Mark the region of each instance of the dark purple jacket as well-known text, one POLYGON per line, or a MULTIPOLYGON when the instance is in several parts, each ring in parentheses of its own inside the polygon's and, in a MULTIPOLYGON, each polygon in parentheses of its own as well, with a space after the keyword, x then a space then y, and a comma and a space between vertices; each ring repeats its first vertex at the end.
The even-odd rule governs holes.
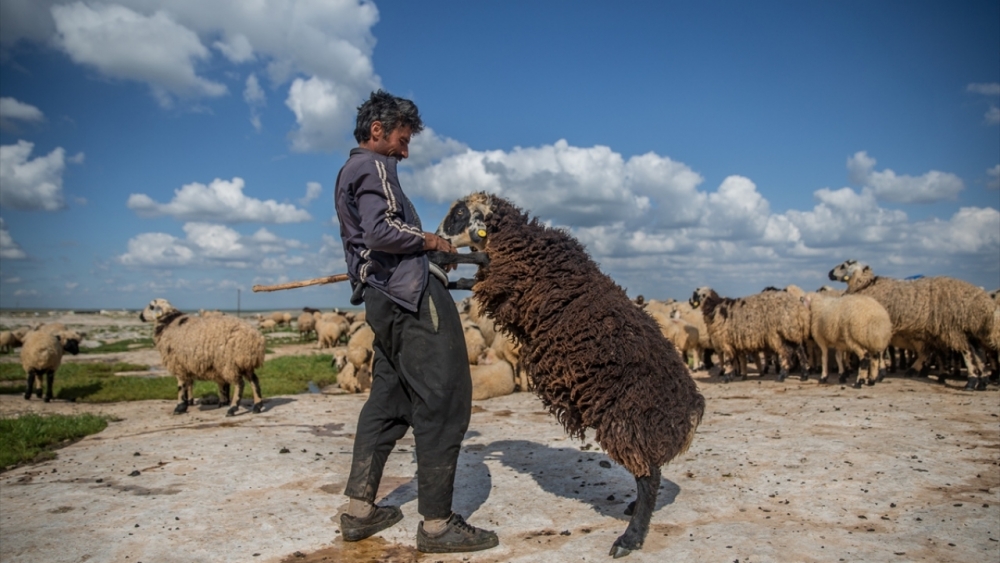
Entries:
POLYGON ((349 158, 338 174, 335 190, 335 202, 349 275, 353 287, 361 282, 384 293, 395 302, 409 311, 417 311, 420 299, 428 278, 428 259, 424 251, 424 238, 421 223, 415 209, 400 187, 396 169, 397 159, 362 148, 350 150, 349 158))

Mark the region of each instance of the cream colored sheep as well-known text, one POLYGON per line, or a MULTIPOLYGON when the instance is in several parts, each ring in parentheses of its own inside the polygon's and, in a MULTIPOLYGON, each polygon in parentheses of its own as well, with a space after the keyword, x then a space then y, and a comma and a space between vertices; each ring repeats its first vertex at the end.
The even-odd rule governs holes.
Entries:
POLYGON ((315 332, 316 324, 316 319, 314 313, 304 312, 299 315, 297 322, 297 330, 301 339, 308 338, 310 333, 315 332))
POLYGON ((30 332, 30 328, 26 327, 21 327, 10 331, 4 331, 0 332, 0 352, 12 352, 14 348, 22 347, 24 337, 30 332))
POLYGON ((656 321, 663 335, 674 344, 675 348, 685 357, 689 355, 694 360, 688 360, 688 365, 697 364, 700 355, 699 336, 697 328, 683 319, 671 317, 659 310, 650 310, 647 306, 647 311, 656 321))
POLYGON ((513 393, 515 389, 514 372, 513 367, 507 362, 498 358, 494 350, 490 348, 485 350, 478 364, 470 366, 472 385, 472 400, 484 400, 513 393))
POLYGON ((486 344, 484 336, 479 326, 470 319, 463 322, 463 328, 468 360, 471 365, 477 365, 479 356, 488 348, 486 344))
POLYGON ((346 355, 347 363, 342 371, 338 373, 338 383, 342 389, 354 393, 367 392, 371 387, 374 333, 370 326, 366 324, 360 328, 351 337, 348 342, 346 355))
POLYGON ((46 377, 46 386, 44 401, 49 402, 53 397, 53 384, 55 372, 61 364, 63 353, 67 351, 75 356, 79 351, 79 343, 82 337, 74 331, 64 330, 54 333, 43 331, 33 331, 26 334, 23 341, 20 358, 22 366, 27 376, 27 384, 24 399, 30 399, 33 391, 36 377, 39 381, 37 396, 42 398, 42 375, 46 377))
POLYGON ((319 349, 330 348, 334 348, 350 328, 350 324, 344 316, 334 313, 327 313, 322 316, 321 320, 317 321, 315 329, 317 334, 318 346, 319 349))
POLYGON ((272 319, 263 319, 258 322, 259 329, 263 332, 269 332, 274 330, 276 326, 276 322, 272 319))
MULTIPOLYGON (((839 297, 831 297, 818 293, 808 293, 801 300, 809 307, 811 315, 811 334, 821 351, 821 383, 826 383, 828 376, 828 351, 832 346, 839 352, 853 352, 861 361, 854 387, 860 388, 864 379, 870 386, 883 376, 881 369, 881 359, 892 338, 892 322, 886 309, 875 299, 861 295, 846 295, 839 297)), ((846 380, 842 358, 838 356, 838 367, 841 384, 846 380)))
POLYGON ((503 332, 496 332, 491 348, 495 356, 511 365, 514 372, 515 383, 520 391, 526 392, 534 388, 525 368, 524 370, 520 364, 520 356, 521 346, 503 332))
POLYGON ((164 299, 155 299, 139 314, 142 321, 155 323, 153 340, 165 366, 178 380, 178 404, 174 411, 175 415, 186 412, 195 379, 213 381, 220 385, 220 395, 224 395, 228 385, 234 386, 227 416, 233 416, 238 409, 244 386, 244 380, 250 380, 254 398, 253 413, 260 413, 264 405, 258 377, 255 372, 265 361, 265 337, 249 324, 233 316, 201 318, 183 314, 164 299))

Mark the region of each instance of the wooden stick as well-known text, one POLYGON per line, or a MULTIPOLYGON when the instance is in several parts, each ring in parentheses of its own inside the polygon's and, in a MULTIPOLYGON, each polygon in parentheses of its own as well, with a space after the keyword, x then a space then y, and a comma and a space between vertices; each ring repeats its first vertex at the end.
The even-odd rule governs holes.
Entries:
POLYGON ((273 285, 255 285, 251 288, 253 292, 266 292, 304 287, 308 286, 333 283, 345 281, 349 279, 348 274, 345 273, 306 280, 296 281, 273 285))

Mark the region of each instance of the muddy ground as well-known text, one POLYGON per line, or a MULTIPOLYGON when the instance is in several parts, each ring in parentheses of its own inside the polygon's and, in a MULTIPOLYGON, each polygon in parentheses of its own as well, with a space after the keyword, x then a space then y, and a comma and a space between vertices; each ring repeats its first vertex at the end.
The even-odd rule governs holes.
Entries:
MULTIPOLYGON (((402 506, 405 520, 373 538, 353 545, 340 540, 339 522, 355 424, 365 396, 324 393, 272 397, 265 390, 266 411, 226 418, 224 409, 193 409, 183 416, 172 416, 173 400, 91 405, 0 396, 0 414, 101 412, 117 417, 106 430, 59 450, 57 459, 0 473, 0 562, 262 562, 548 562, 609 560, 608 549, 628 523, 623 511, 635 494, 634 479, 595 446, 592 433, 583 442, 569 439, 533 395, 522 393, 475 403, 470 428, 461 452, 454 507, 472 523, 498 531, 500 547, 475 554, 423 555, 414 550, 417 522, 412 436, 408 434, 390 456, 379 497, 402 506)), ((1000 393, 995 385, 982 392, 963 391, 963 381, 894 377, 860 390, 791 378, 779 384, 773 375, 725 384, 704 371, 693 374, 707 400, 706 414, 690 451, 664 468, 660 494, 645 547, 624 560, 636 562, 991 562, 1000 561, 1000 393)), ((158 364, 158 356, 142 350, 98 358, 79 356, 74 361, 117 360, 158 364)), ((311 352, 310 345, 271 345, 276 354, 311 352)))

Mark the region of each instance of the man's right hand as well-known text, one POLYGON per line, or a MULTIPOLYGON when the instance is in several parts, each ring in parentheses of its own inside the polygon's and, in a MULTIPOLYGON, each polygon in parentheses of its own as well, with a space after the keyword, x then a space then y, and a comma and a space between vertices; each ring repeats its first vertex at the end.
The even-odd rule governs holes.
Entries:
POLYGON ((438 251, 452 253, 456 253, 457 249, 447 240, 433 233, 424 232, 424 251, 438 251))

